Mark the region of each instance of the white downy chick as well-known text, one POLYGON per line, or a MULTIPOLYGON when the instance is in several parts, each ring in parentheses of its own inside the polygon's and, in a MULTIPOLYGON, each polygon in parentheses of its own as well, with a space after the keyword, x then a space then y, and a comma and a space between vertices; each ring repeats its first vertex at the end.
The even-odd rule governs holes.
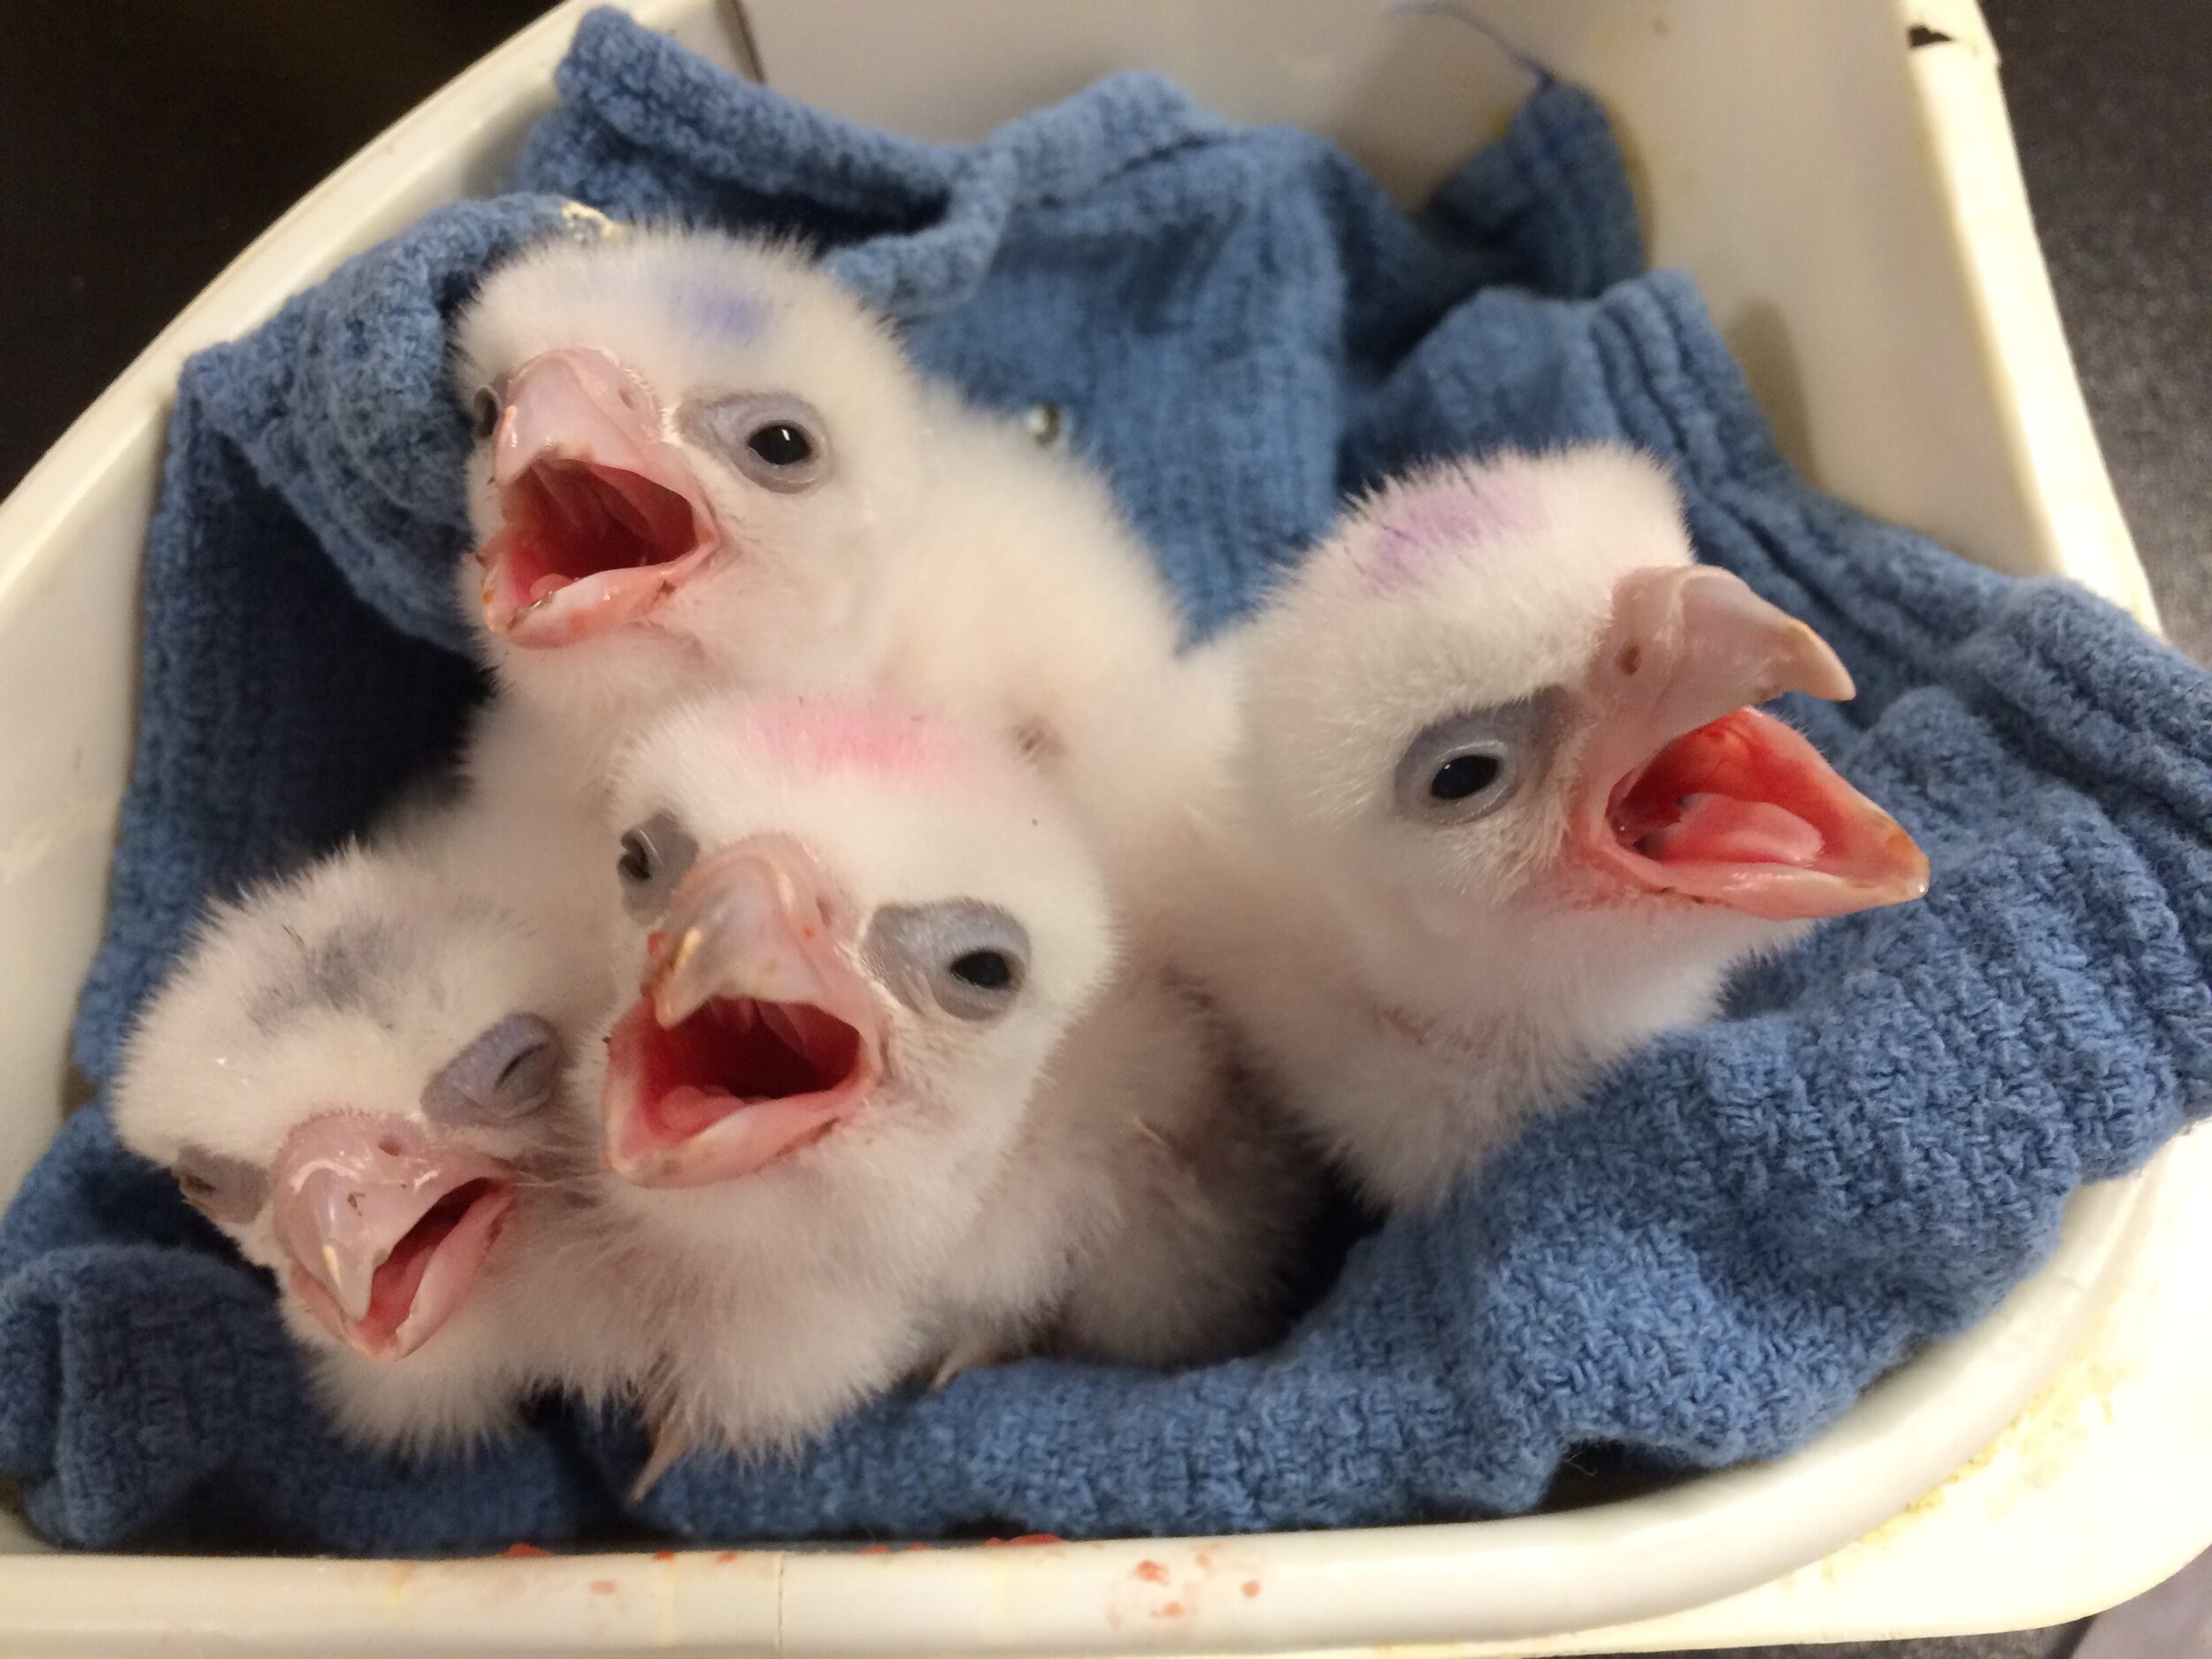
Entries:
POLYGON ((956 1258, 936 1384, 970 1368, 1036 1354, 1168 1368, 1218 1361, 1255 1350, 1279 1333, 1304 1228, 1319 1206, 1319 1166, 1262 1089, 1233 1036, 1202 993, 1137 949, 1054 1053, 1021 1135, 956 1258))
POLYGON ((603 1017, 603 962, 552 913, 521 915, 456 875, 486 846, 513 840, 465 808, 412 813, 391 847, 348 850, 215 910, 134 1026, 112 1100, 123 1143, 173 1171, 187 1197, 277 1281, 283 1321, 308 1354, 319 1393, 342 1432, 370 1447, 406 1453, 450 1448, 502 1431, 526 1394, 556 1382, 593 1400, 626 1393, 639 1346, 621 1342, 621 1303, 599 1274, 608 1217, 588 1202, 595 1146, 562 1101, 569 1055, 603 1017))
POLYGON ((890 698, 1011 735, 1034 755, 1079 777, 1094 749, 1117 776, 1085 791, 1098 802, 1147 801, 1156 760, 1130 774, 1119 741, 1087 741, 1169 714, 1156 672, 1175 654, 1181 626, 1171 595, 1096 476, 1007 419, 979 413, 918 372, 879 320, 794 249, 702 231, 627 230, 590 245, 556 241, 528 251, 489 277, 457 329, 457 389, 475 403, 480 442, 471 464, 472 514, 482 541, 462 595, 510 692, 557 715, 578 773, 592 776, 641 723, 676 697, 726 687, 890 698))
POLYGON ((623 910, 644 964, 642 990, 585 1068, 598 1071, 606 1163, 630 1184, 615 1200, 649 1240, 656 1268, 632 1282, 664 1317, 662 1374, 649 1402, 663 1458, 689 1444, 755 1451, 795 1443, 933 1360, 955 1256, 1022 1129, 1040 1071, 1110 972, 1115 943, 1096 862, 1046 788, 999 745, 888 706, 724 698, 684 708, 657 725, 624 763, 615 791, 623 910))
POLYGON ((478 624, 504 684, 581 725, 632 719, 705 682, 778 683, 787 661, 838 636, 860 606, 926 491, 926 398, 886 327, 793 248, 702 232, 620 231, 593 245, 557 240, 532 250, 492 273, 456 327, 456 389, 472 402, 479 442, 468 478, 480 549, 461 575, 463 608, 478 624))
POLYGON ((1620 448, 1594 448, 1437 466, 1392 484, 1359 505, 1248 627, 1220 648, 1242 686, 1225 832, 1194 895, 1185 938, 1213 987, 1263 1052, 1294 1110, 1373 1199, 1390 1206, 1433 1203, 1481 1163, 1529 1111, 1570 1101, 1602 1067, 1657 1033, 1710 1017, 1731 968, 1799 936, 1812 919, 1917 898, 1926 888, 1927 861, 1893 819, 1844 782, 1800 734, 1751 706, 1791 689, 1836 701, 1854 695, 1850 677, 1824 641, 1724 571, 1693 564, 1678 494, 1657 464, 1620 448))

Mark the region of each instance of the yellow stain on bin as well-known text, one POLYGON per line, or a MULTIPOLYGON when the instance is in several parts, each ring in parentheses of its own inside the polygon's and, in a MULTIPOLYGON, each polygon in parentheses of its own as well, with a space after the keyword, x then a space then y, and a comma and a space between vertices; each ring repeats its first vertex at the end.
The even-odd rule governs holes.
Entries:
POLYGON ((73 796, 58 808, 19 826, 0 841, 0 886, 13 886, 50 860, 56 852, 71 843, 88 840, 96 841, 104 850, 111 839, 121 800, 117 796, 73 796))
POLYGON ((1821 1578, 1832 1583, 1849 1571, 1861 1551, 1886 1552, 1910 1544, 1909 1535, 1922 1523, 1955 1503, 1987 1472, 2004 1465, 2010 1477, 1988 1494, 1998 1508, 2009 1507, 2022 1494, 2040 1492, 2058 1479, 2098 1433, 2114 1427, 2120 1415, 2116 1402, 2132 1379, 2133 1368, 2110 1356, 2128 1345, 2115 1342, 2120 1302, 2114 1301, 2098 1315, 2076 1353, 2062 1365, 2046 1386, 2008 1425, 1948 1477, 1891 1517, 1820 1563, 1821 1578))

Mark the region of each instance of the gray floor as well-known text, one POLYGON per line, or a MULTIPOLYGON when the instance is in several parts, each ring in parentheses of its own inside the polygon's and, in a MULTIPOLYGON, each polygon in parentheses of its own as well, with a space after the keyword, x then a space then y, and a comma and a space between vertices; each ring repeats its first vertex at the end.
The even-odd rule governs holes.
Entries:
POLYGON ((2200 0, 1982 0, 2001 54, 2001 70, 2041 238, 2102 449, 2174 641, 2203 661, 2212 657, 2212 560, 2206 557, 2205 526, 2212 522, 2212 6, 2200 0))

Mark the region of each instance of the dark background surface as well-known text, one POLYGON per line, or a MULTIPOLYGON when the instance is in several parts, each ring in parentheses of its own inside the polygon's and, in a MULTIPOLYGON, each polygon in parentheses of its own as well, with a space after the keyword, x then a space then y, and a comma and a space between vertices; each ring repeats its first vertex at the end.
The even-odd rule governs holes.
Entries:
MULTIPOLYGON (((270 221, 388 123, 545 8, 539 0, 0 0, 0 491, 4 491, 176 312, 270 221)), ((2003 58, 2002 71, 2045 250, 2105 455, 2174 637, 2201 657, 2212 654, 2212 575, 2199 527, 2212 518, 2212 4, 2200 0, 1983 0, 2003 58)), ((1816 1650, 1824 1654, 2039 1659, 2070 1650, 2076 1631, 2019 1636, 1816 1650)))

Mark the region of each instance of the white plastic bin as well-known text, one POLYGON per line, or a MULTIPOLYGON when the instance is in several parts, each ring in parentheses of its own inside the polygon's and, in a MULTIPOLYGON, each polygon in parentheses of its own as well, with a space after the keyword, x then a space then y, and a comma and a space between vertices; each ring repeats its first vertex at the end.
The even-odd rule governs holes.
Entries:
MULTIPOLYGON (((2052 1623, 2108 1605, 2157 1580, 2212 1540, 2212 1340, 2190 1267, 2212 1257, 2212 1142, 2197 1138, 2135 1179, 2083 1194, 2054 1261, 1975 1332, 1916 1359, 1800 1455, 1571 1515, 1348 1532, 872 1554, 795 1548, 414 1563, 52 1555, 0 1514, 0 1652, 45 1655, 252 1652, 1310 1652, 1412 1641, 1471 1654, 1557 1654, 1866 1637, 2052 1623)), ((1826 487, 2006 570, 2068 574, 2155 620, 2076 389, 2028 217, 1985 31, 1970 0, 1775 5, 1769 0, 1464 0, 1464 8, 1601 95, 1622 129, 1657 260, 1693 270, 1792 455, 1826 487)), ((106 866, 131 749, 137 574, 174 375, 188 351, 248 329, 338 261, 448 199, 492 188, 549 89, 582 0, 495 52, 357 156, 245 252, 71 430, 0 511, 0 1194, 12 1190, 60 1121, 67 1021, 102 922, 106 866)), ((967 0, 633 0, 642 20, 831 111, 932 138, 965 138, 1123 66, 1162 69, 1233 116, 1294 121, 1337 136, 1409 199, 1502 127, 1526 78, 1464 20, 1378 0, 1129 0, 1087 8, 967 0)))

